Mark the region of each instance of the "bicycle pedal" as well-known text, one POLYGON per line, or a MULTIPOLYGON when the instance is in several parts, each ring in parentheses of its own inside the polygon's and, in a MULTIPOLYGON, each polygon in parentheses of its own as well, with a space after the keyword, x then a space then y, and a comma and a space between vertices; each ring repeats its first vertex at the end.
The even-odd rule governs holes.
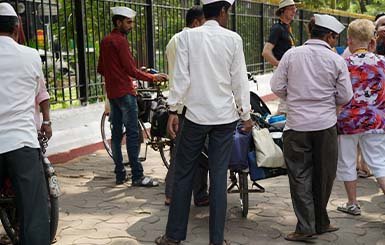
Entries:
POLYGON ((122 164, 124 164, 124 166, 131 166, 130 162, 126 162, 122 164))

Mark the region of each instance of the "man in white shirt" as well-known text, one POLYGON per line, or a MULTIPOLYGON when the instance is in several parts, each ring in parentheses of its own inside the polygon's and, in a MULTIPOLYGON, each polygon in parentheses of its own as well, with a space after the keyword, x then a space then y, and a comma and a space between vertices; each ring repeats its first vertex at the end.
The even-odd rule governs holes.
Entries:
POLYGON ((168 130, 171 136, 175 137, 177 132, 181 130, 176 154, 175 167, 175 180, 173 188, 173 199, 171 203, 165 235, 157 238, 155 242, 159 245, 178 244, 186 238, 192 188, 193 176, 197 166, 196 160, 200 154, 207 136, 209 137, 208 149, 210 178, 210 244, 224 244, 224 227, 226 214, 227 200, 226 188, 227 184, 227 169, 230 158, 234 130, 239 117, 243 124, 243 130, 250 131, 253 123, 250 119, 250 102, 249 87, 243 50, 242 38, 236 33, 224 28, 227 24, 230 8, 234 1, 203 0, 203 9, 206 21, 202 26, 181 33, 178 40, 176 64, 173 77, 176 82, 171 85, 168 102, 170 106, 170 114, 168 124, 168 130), (181 103, 187 108, 183 125, 179 125, 177 113, 177 108, 181 103))
POLYGON ((36 50, 20 45, 16 42, 18 29, 18 17, 11 5, 7 3, 0 3, 0 97, 2 101, 0 105, 0 186, 6 172, 11 179, 16 195, 16 199, 20 224, 20 244, 37 245, 46 245, 50 244, 48 208, 47 203, 48 197, 47 190, 45 186, 44 171, 42 167, 34 115, 35 109, 35 100, 39 87, 39 80, 44 79, 40 57, 36 50))
MULTIPOLYGON (((207 190, 208 187, 207 182, 208 172, 207 159, 203 155, 198 158, 199 164, 196 171, 194 175, 193 188, 193 192, 194 202, 196 206, 208 206, 209 200, 207 190)), ((168 65, 169 77, 169 81, 170 87, 174 80, 173 75, 174 71, 178 38, 181 32, 174 35, 170 40, 166 47, 166 53, 168 65)), ((183 31, 193 28, 201 26, 205 21, 202 7, 197 5, 189 9, 186 14, 186 26, 183 31)), ((165 205, 169 205, 171 203, 172 193, 172 188, 174 181, 175 169, 175 165, 174 163, 175 157, 173 153, 170 163, 170 166, 167 173, 165 182, 165 193, 166 197, 165 201, 165 205)), ((183 104, 177 110, 179 116, 180 124, 182 124, 183 116, 183 104)), ((179 141, 176 138, 175 142, 179 141)))
POLYGON ((286 126, 283 136, 284 148, 284 156, 287 167, 293 206, 298 221, 295 232, 289 234, 284 238, 291 241, 302 241, 311 239, 314 233, 320 234, 338 230, 338 228, 331 225, 326 209, 336 174, 337 162, 337 135, 336 124, 337 120, 336 111, 337 106, 345 104, 351 99, 353 94, 348 69, 344 59, 331 49, 337 44, 339 33, 343 32, 344 26, 332 16, 315 14, 315 24, 311 32, 311 38, 303 46, 291 49, 284 54, 271 80, 272 91, 281 98, 286 99, 288 110, 286 126))

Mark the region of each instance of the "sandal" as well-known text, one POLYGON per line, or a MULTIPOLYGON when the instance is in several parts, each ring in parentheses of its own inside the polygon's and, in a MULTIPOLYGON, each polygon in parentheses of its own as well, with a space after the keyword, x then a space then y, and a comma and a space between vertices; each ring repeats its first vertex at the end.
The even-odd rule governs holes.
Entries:
POLYGON ((166 237, 168 236, 164 235, 163 236, 159 236, 159 237, 155 239, 155 244, 160 245, 178 245, 182 243, 178 240, 174 240, 166 237))
POLYGON ((330 225, 327 227, 327 228, 320 232, 317 232, 317 234, 322 234, 327 233, 334 232, 339 230, 339 227, 334 226, 330 225))
POLYGON ((209 197, 204 197, 203 199, 199 200, 194 200, 194 203, 196 207, 202 207, 209 206, 209 197))
POLYGON ((313 234, 309 234, 293 232, 288 234, 284 237, 285 240, 292 241, 308 241, 316 238, 312 236, 314 235, 313 234))
POLYGON ((132 182, 132 186, 147 187, 155 187, 159 185, 158 181, 154 179, 151 177, 147 176, 143 176, 142 178, 132 182))
POLYGON ((357 170, 357 176, 361 178, 367 178, 373 176, 371 173, 364 170, 357 170))

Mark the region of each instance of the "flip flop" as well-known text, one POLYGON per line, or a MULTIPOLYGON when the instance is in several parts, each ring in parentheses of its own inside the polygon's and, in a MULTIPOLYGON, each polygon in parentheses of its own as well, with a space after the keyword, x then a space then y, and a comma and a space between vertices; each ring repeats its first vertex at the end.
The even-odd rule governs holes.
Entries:
POLYGON ((315 239, 317 237, 313 237, 313 234, 306 234, 293 232, 288 234, 284 237, 285 240, 292 241, 307 241, 315 239))

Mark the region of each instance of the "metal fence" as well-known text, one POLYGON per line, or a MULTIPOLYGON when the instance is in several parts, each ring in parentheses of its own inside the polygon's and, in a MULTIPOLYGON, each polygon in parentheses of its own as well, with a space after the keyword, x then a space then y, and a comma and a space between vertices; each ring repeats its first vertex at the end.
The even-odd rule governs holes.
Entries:
MULTIPOLYGON (((188 8, 200 2, 197 0, 37 0, 14 0, 13 3, 22 20, 25 37, 25 44, 38 50, 42 59, 48 90, 51 96, 51 103, 53 108, 58 108, 95 102, 104 98, 103 81, 96 71, 99 51, 99 45, 102 38, 112 30, 112 26, 110 8, 114 6, 127 6, 137 11, 135 29, 127 36, 138 65, 153 67, 163 72, 167 72, 167 64, 164 51, 168 40, 184 27, 184 17, 188 8)), ((255 73, 263 73, 272 69, 270 65, 264 61, 261 55, 264 44, 268 37, 271 25, 278 19, 274 14, 277 6, 260 3, 249 0, 238 0, 232 10, 229 28, 237 32, 242 36, 248 71, 255 73)), ((305 27, 313 13, 308 11, 300 10, 292 24, 297 46, 301 44, 307 39, 305 27)), ((346 44, 346 30, 340 37, 340 44, 346 44)), ((349 17, 338 17, 346 26, 350 21, 349 17)))

